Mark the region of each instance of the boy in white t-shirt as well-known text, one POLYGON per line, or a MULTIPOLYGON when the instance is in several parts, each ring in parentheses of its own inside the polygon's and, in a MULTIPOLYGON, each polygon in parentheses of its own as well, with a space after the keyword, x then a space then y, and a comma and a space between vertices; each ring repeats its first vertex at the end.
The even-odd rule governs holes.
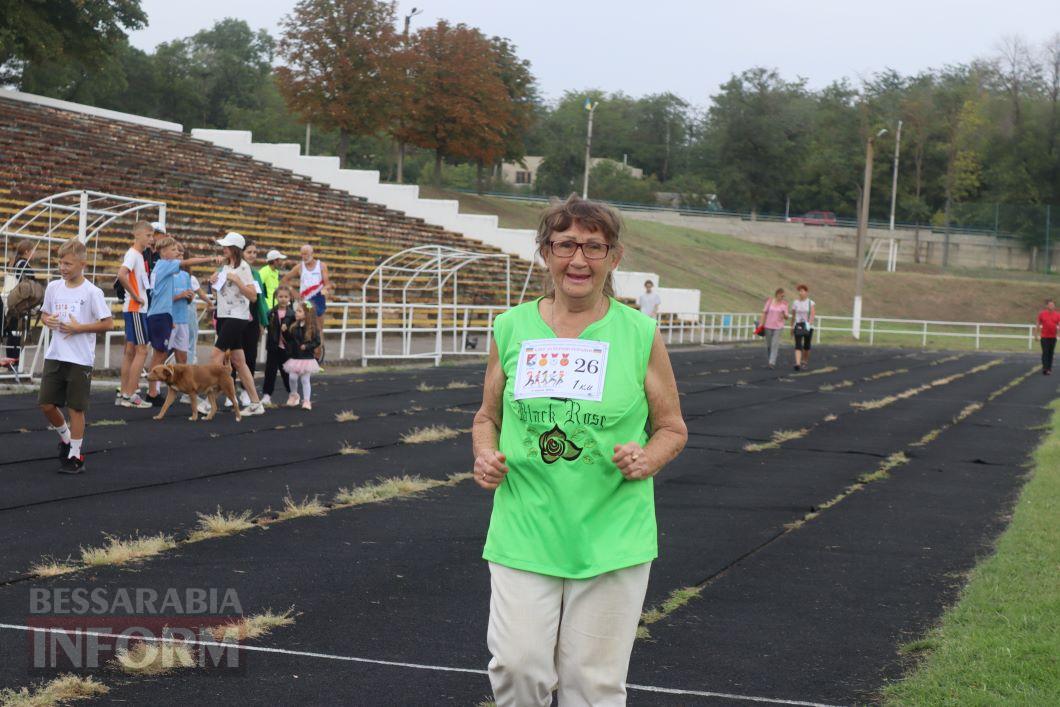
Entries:
POLYGON ((84 278, 83 271, 88 251, 81 241, 73 239, 62 245, 59 250, 61 279, 48 283, 42 307, 42 323, 51 330, 51 339, 46 353, 38 401, 44 415, 60 437, 59 452, 61 473, 78 474, 84 470, 84 457, 81 450, 85 428, 85 412, 88 408, 97 333, 104 333, 113 328, 113 318, 102 291, 84 278), (66 407, 70 418, 68 426, 60 407, 66 407))

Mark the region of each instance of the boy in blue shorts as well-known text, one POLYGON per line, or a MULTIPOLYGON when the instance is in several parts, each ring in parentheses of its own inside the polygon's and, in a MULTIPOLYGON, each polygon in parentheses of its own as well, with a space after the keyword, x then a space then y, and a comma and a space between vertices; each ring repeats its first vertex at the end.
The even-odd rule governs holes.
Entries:
POLYGON ((96 335, 113 329, 113 318, 102 291, 84 278, 83 272, 88 250, 79 240, 73 239, 61 245, 59 251, 61 279, 48 283, 42 306, 42 323, 51 330, 51 339, 46 353, 38 400, 41 409, 51 426, 59 435, 60 473, 77 474, 84 470, 84 457, 82 451, 85 427, 85 413, 88 407, 95 354, 96 335), (60 408, 68 408, 69 426, 60 408))
MULTIPOLYGON (((174 332, 174 319, 173 315, 175 288, 175 279, 182 267, 217 262, 218 257, 203 257, 180 260, 180 247, 176 239, 168 236, 157 241, 155 246, 161 257, 154 267, 151 274, 151 299, 147 313, 147 332, 153 354, 147 370, 163 363, 171 348, 171 342, 174 332)), ((151 381, 147 400, 155 407, 161 406, 164 400, 160 393, 158 381, 151 381)))

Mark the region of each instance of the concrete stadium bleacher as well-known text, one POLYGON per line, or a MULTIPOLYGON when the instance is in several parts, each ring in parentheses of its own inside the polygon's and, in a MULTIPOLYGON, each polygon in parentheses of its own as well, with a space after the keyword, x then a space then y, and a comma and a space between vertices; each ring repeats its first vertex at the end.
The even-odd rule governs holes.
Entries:
MULTIPOLYGON (((366 278, 384 258, 408 247, 435 243, 473 251, 497 253, 501 251, 447 230, 216 145, 173 130, 12 99, 0 93, 0 224, 26 205, 57 192, 85 189, 166 202, 168 231, 190 246, 193 255, 216 251, 213 241, 221 229, 238 231, 264 249, 277 248, 296 258, 299 245, 311 242, 320 257, 328 263, 337 297, 357 297, 366 278)), ((470 266, 460 274, 461 303, 504 304, 504 284, 493 266, 480 264, 470 266)), ((127 246, 129 221, 99 235, 97 273, 115 273, 127 246)), ((513 274, 529 265, 513 262, 513 274)), ((98 277, 101 287, 113 278, 98 277)))

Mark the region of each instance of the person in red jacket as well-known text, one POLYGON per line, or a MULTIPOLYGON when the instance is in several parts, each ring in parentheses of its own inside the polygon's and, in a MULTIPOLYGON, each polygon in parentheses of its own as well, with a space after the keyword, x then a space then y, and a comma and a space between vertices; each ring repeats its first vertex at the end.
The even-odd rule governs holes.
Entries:
POLYGON ((1053 361, 1057 338, 1058 325, 1060 325, 1060 311, 1056 310, 1055 300, 1047 299, 1044 308, 1039 314, 1037 320, 1037 335, 1041 342, 1043 375, 1051 375, 1053 361))

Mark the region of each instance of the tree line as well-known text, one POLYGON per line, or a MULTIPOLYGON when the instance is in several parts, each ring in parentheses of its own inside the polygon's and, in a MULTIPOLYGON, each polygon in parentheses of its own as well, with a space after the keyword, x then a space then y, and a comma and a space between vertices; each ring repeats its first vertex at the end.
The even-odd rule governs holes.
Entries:
POLYGON ((533 190, 550 196, 581 190, 588 99, 600 102, 594 117, 593 155, 643 168, 645 177, 637 180, 614 162, 592 168, 590 195, 618 201, 653 202, 665 193, 690 206, 720 206, 732 211, 794 215, 819 208, 852 218, 858 211, 867 138, 885 127, 889 131, 877 140, 870 217, 885 221, 889 209, 891 157, 899 119, 902 125, 896 218, 903 223, 995 225, 1035 241, 1043 239, 1043 204, 1060 204, 1060 33, 1038 47, 1016 37, 1003 39, 993 55, 908 76, 888 69, 856 82, 844 79, 818 89, 766 67, 753 67, 731 77, 701 108, 670 92, 637 97, 594 90, 568 92, 553 101, 543 100, 530 66, 510 40, 445 20, 412 31, 400 25, 395 3, 376 0, 299 0, 282 23, 279 38, 232 18, 146 53, 129 45, 124 33, 147 23, 138 0, 58 1, 49 3, 16 3, 0 16, 0 80, 28 91, 202 127, 252 130, 260 141, 303 142, 306 123, 312 124, 312 153, 337 154, 345 165, 379 170, 385 179, 484 189, 512 189, 497 180, 497 165, 529 155, 545 156, 533 190))

